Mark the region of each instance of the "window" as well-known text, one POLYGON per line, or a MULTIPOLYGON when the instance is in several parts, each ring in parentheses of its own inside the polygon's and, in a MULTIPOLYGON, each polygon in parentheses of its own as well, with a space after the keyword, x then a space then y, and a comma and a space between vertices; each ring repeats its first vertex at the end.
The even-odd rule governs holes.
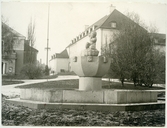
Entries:
POLYGON ((116 22, 111 22, 111 28, 116 28, 116 22))

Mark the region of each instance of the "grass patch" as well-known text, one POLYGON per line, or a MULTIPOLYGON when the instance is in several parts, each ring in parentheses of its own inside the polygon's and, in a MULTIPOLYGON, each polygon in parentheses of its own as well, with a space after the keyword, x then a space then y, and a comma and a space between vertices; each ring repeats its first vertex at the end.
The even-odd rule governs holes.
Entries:
POLYGON ((57 74, 61 76, 66 75, 76 75, 73 71, 71 72, 60 72, 57 74))
POLYGON ((17 81, 13 80, 15 81, 11 80, 13 81, 7 80, 2 80, 2 85, 10 85, 23 83, 25 82, 21 81, 17 81))
POLYGON ((51 75, 49 76, 44 76, 37 79, 53 79, 58 77, 58 75, 51 75))
MULTIPOLYGON (((52 89, 50 88, 66 89, 75 89, 79 88, 79 81, 78 79, 76 80, 70 80, 54 81, 50 81, 42 83, 33 84, 21 86, 17 86, 16 88, 47 88, 45 89, 49 88, 52 89)), ((102 88, 105 89, 123 89, 138 90, 151 90, 164 89, 160 87, 153 87, 149 88, 149 87, 136 86, 136 87, 132 84, 126 84, 126 82, 124 87, 121 86, 121 83, 115 82, 110 83, 107 81, 102 81, 102 88)))
MULTIPOLYGON (((7 76, 9 75, 3 76, 2 77, 3 80, 8 80, 8 82, 11 78, 12 76, 12 79, 19 79, 17 80, 26 79, 31 79, 23 75, 19 74, 20 75, 7 76)), ((38 78, 33 78, 36 79, 53 79, 58 77, 58 75, 51 75, 47 76, 42 76, 38 78)))

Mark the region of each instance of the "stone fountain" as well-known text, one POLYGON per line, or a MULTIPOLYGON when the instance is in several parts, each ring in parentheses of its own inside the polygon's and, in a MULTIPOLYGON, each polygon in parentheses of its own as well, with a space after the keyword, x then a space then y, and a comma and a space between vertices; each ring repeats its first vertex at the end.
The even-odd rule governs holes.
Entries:
POLYGON ((71 59, 70 61, 72 70, 79 76, 79 90, 90 91, 94 91, 103 89, 102 88, 102 76, 104 76, 107 72, 109 70, 110 64, 110 59, 104 56, 98 56, 99 52, 96 48, 96 32, 93 31, 89 36, 90 38, 90 43, 87 43, 85 48, 87 48, 81 52, 81 56, 76 56, 72 58, 71 59))
POLYGON ((55 89, 34 88, 30 88, 26 89, 26 88, 21 89, 20 98, 16 99, 8 99, 7 102, 17 105, 25 106, 36 109, 43 108, 47 108, 58 109, 62 108, 75 109, 87 110, 87 109, 91 110, 110 111, 125 111, 144 110, 157 109, 165 107, 165 103, 157 103, 157 91, 145 90, 122 90, 106 89, 102 89, 102 76, 106 74, 110 66, 110 62, 111 60, 104 56, 98 56, 99 52, 96 48, 96 33, 94 30, 90 35, 90 42, 86 44, 85 50, 81 51, 81 56, 75 56, 70 59, 72 69, 79 77, 79 89, 59 89, 55 88, 55 89))

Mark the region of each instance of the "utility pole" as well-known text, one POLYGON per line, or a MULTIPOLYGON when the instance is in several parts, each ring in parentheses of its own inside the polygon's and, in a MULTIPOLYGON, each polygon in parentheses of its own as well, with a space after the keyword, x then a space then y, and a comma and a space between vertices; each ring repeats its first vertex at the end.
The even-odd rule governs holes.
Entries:
POLYGON ((48 68, 48 52, 50 48, 49 47, 49 15, 50 7, 50 3, 48 6, 48 19, 47 32, 47 47, 45 49, 47 50, 46 57, 46 65, 48 68))

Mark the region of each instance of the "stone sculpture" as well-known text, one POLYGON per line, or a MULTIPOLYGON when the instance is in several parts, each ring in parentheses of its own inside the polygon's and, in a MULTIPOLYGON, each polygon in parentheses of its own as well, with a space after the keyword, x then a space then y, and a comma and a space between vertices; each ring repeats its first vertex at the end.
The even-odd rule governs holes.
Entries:
POLYGON ((99 52, 96 48, 96 42, 97 38, 96 37, 97 33, 94 31, 92 32, 91 32, 89 36, 90 40, 91 41, 87 43, 84 50, 82 51, 81 52, 81 56, 76 56, 71 59, 71 67, 74 72, 79 76, 79 90, 92 90, 90 91, 97 90, 101 90, 102 88, 102 84, 101 77, 106 74, 110 66, 110 60, 109 60, 104 56, 98 56, 99 52))
POLYGON ((87 48, 83 51, 82 52, 81 56, 98 56, 99 52, 96 48, 96 42, 97 38, 96 37, 97 33, 94 31, 92 32, 91 32, 89 36, 90 38, 90 42, 91 43, 87 42, 85 48, 87 48))

